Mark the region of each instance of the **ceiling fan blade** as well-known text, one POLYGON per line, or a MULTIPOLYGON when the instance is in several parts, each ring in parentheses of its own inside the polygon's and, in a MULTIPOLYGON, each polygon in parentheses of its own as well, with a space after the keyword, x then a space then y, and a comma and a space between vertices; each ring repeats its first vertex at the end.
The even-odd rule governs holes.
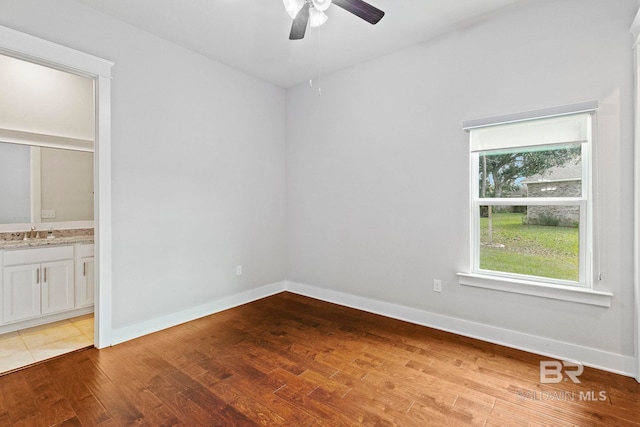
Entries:
POLYGON ((375 25, 386 13, 362 0, 333 0, 333 4, 334 4, 342 8, 368 22, 375 25))
POLYGON ((298 13, 293 21, 289 38, 291 40, 298 40, 304 38, 309 18, 309 10, 310 6, 307 2, 303 7, 298 13))

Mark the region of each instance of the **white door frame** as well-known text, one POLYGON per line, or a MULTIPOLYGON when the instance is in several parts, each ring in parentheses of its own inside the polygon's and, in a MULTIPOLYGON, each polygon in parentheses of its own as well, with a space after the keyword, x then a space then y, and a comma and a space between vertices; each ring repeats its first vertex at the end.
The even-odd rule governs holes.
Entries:
POLYGON ((634 90, 635 100, 634 105, 635 109, 634 114, 634 182, 635 186, 634 193, 634 305, 634 330, 635 352, 635 378, 640 383, 640 51, 640 10, 635 18, 631 28, 634 39, 633 52, 634 50, 634 65, 635 69, 634 78, 634 90))
POLYGON ((95 329, 94 344, 98 349, 111 345, 112 325, 112 285, 111 188, 111 70, 114 64, 109 61, 48 41, 0 25, 0 53, 37 63, 94 79, 95 85, 95 149, 94 153, 95 193, 95 208, 94 213, 95 235, 96 286, 95 301, 95 329))

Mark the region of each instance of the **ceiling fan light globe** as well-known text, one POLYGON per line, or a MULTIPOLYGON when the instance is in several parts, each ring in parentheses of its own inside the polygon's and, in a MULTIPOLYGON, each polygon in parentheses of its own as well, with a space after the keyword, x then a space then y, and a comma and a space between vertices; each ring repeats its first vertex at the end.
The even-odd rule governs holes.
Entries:
POLYGON ((327 21, 328 17, 325 13, 314 8, 309 9, 309 25, 312 27, 318 27, 325 23, 327 21))
POLYGON ((290 16, 293 20, 294 19, 302 8, 304 4, 304 0, 283 0, 283 3, 287 12, 290 16))
POLYGON ((332 0, 312 0, 312 3, 315 8, 320 11, 326 11, 332 3, 332 0))

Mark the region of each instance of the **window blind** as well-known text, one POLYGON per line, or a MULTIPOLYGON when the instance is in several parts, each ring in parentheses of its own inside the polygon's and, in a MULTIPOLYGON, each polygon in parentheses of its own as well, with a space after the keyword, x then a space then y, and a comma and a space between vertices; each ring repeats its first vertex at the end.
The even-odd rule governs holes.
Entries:
POLYGON ((520 148, 554 144, 567 144, 584 143, 588 141, 590 133, 590 116, 597 108, 597 101, 593 101, 584 103, 499 117, 463 122, 463 128, 470 132, 470 148, 471 152, 520 148))

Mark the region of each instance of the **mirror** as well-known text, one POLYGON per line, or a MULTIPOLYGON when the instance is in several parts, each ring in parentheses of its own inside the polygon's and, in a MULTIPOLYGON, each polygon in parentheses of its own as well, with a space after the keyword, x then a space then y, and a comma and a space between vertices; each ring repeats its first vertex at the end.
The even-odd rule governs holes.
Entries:
POLYGON ((88 221, 94 218, 93 170, 94 164, 93 153, 89 152, 4 143, 0 143, 0 206, 0 224, 61 222, 68 221, 88 221))
POLYGON ((93 79, 4 55, 0 55, 0 157, 0 225, 35 224, 51 222, 94 221, 94 156, 93 152, 94 124, 94 83, 93 79))

